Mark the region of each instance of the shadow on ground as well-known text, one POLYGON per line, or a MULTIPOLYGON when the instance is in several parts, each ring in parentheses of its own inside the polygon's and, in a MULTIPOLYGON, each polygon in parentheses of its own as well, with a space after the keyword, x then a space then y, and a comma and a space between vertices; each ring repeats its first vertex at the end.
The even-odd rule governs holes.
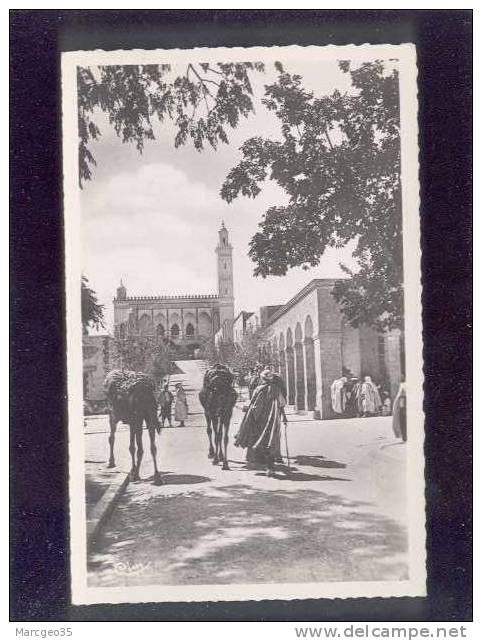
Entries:
POLYGON ((162 481, 164 485, 172 485, 193 484, 204 483, 212 480, 211 478, 204 476, 195 475, 187 474, 176 474, 167 472, 162 474, 162 481))
POLYGON ((102 496, 109 486, 109 480, 101 481, 97 480, 97 482, 93 481, 87 477, 85 481, 85 485, 86 507, 89 508, 93 506, 100 500, 102 496))
POLYGON ((85 482, 85 496, 87 512, 93 508, 102 497, 113 481, 118 475, 122 476, 121 472, 107 469, 105 461, 101 461, 87 460, 85 466, 86 471, 85 482))
MULTIPOLYGON (((350 482, 350 479, 331 476, 305 473, 296 471, 296 468, 290 468, 282 469, 280 465, 277 471, 272 476, 272 478, 282 481, 300 481, 304 482, 309 481, 335 481, 350 482)), ((255 476, 267 476, 267 472, 257 472, 255 476)))
POLYGON ((240 484, 220 487, 204 486, 202 491, 188 489, 185 494, 170 496, 148 490, 122 499, 100 541, 96 553, 89 558, 89 585, 106 586, 160 584, 197 584, 398 580, 407 578, 406 554, 407 546, 405 530, 399 523, 372 511, 370 504, 310 489, 291 488, 287 485, 270 489, 240 484))
POLYGON ((312 455, 308 456, 304 455, 301 455, 294 457, 295 464, 300 465, 323 468, 341 469, 346 468, 346 464, 335 461, 328 460, 324 456, 318 455, 312 455))

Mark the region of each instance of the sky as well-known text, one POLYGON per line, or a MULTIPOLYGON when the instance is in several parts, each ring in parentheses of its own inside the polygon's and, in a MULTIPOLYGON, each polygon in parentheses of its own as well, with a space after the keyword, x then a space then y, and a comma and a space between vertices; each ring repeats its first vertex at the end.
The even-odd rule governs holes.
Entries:
MULTIPOLYGON (((276 72, 270 65, 264 74, 253 75, 255 112, 229 132, 229 144, 197 152, 190 144, 174 149, 175 126, 169 121, 155 127, 156 141, 147 141, 142 155, 129 143, 123 144, 101 114, 97 119, 103 136, 90 146, 98 165, 93 168, 93 179, 85 184, 81 192, 82 240, 83 271, 105 308, 106 330, 112 331, 113 315, 112 299, 122 277, 129 296, 171 294, 193 294, 216 293, 216 255, 217 233, 223 220, 229 232, 233 251, 235 311, 257 311, 260 306, 285 303, 312 279, 344 277, 339 262, 355 266, 351 254, 354 247, 326 250, 318 267, 305 271, 300 268, 291 269, 284 277, 254 278, 254 265, 248 255, 249 243, 268 207, 287 203, 286 195, 273 181, 266 182, 258 198, 250 199, 241 196, 228 205, 220 198, 219 191, 227 173, 241 158, 239 148, 246 138, 257 136, 280 138, 279 120, 262 105, 263 85, 275 80, 276 72)), ((318 95, 350 89, 349 77, 341 72, 335 62, 315 59, 285 66, 288 72, 301 74, 305 87, 318 95)))

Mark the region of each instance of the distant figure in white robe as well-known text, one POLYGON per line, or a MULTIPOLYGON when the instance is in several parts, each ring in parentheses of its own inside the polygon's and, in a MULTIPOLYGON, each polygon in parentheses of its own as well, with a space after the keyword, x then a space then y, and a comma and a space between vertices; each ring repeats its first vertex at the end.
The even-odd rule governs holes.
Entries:
POLYGON ((339 379, 335 379, 331 386, 331 394, 332 406, 334 413, 338 414, 342 414, 345 412, 346 404, 346 396, 344 387, 347 382, 347 378, 343 376, 339 379))
POLYGON ((188 413, 188 407, 186 393, 181 383, 180 382, 175 385, 176 390, 175 411, 174 409, 175 416, 175 420, 179 422, 179 427, 184 427, 184 421, 186 420, 188 413))
POLYGON ((361 386, 360 394, 363 416, 373 415, 380 411, 382 404, 378 388, 372 381, 370 376, 365 376, 364 380, 361 386))

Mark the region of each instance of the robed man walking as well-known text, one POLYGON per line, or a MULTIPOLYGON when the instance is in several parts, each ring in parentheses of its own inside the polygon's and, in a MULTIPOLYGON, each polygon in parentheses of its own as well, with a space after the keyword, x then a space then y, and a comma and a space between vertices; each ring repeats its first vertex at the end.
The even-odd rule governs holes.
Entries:
POLYGON ((260 374, 258 385, 254 391, 247 411, 241 423, 240 428, 235 440, 236 446, 248 449, 247 458, 248 462, 253 462, 265 465, 269 476, 274 475, 274 463, 281 455, 281 419, 286 426, 287 421, 284 407, 286 403, 286 388, 283 379, 266 367, 260 374))

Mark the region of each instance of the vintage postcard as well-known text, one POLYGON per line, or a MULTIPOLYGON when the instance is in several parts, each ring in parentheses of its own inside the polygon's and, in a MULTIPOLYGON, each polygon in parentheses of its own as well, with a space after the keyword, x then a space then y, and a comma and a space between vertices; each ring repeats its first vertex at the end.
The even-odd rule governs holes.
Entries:
POLYGON ((417 64, 414 44, 396 46, 290 47, 133 51, 82 51, 62 54, 63 140, 68 354, 69 438, 72 598, 74 603, 286 599, 425 595, 424 437, 417 122, 417 64))

